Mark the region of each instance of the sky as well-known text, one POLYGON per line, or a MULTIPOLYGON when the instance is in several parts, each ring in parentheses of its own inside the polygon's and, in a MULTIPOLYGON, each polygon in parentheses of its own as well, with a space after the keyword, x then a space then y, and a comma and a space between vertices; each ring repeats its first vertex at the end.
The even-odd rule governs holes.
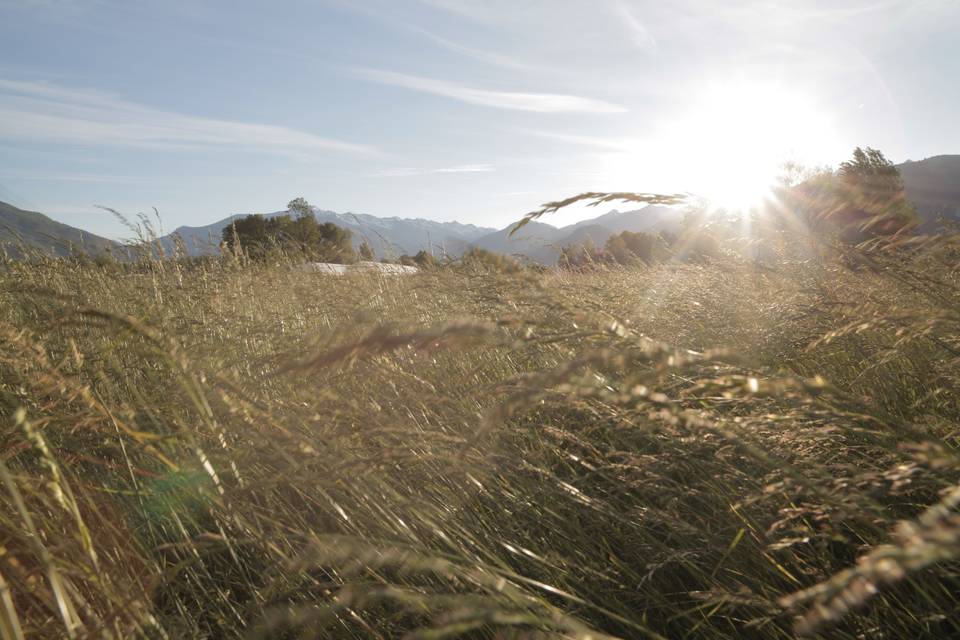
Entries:
MULTIPOLYGON (((100 204, 131 214, 158 210, 165 229, 208 224, 232 214, 277 211, 297 195, 324 209, 504 227, 541 203, 590 190, 691 192, 733 205, 757 195, 784 161, 835 167, 858 145, 877 147, 895 162, 960 151, 960 3, 953 0, 794 1, 782 0, 253 0, 0 0, 0 200, 115 239, 126 231, 100 204)), ((576 209, 546 221, 561 224, 602 212, 576 209)))

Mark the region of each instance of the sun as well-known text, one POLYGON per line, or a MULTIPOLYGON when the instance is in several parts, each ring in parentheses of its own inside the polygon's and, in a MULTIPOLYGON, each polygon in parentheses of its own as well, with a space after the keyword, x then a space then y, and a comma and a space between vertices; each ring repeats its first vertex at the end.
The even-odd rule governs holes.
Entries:
POLYGON ((829 153, 835 139, 831 134, 832 126, 827 114, 807 97, 782 86, 745 83, 712 87, 699 107, 679 123, 680 139, 686 148, 700 147, 703 159, 691 167, 692 188, 717 207, 740 209, 756 204, 765 197, 773 186, 784 162, 791 160, 808 163, 829 153))
POLYGON ((822 164, 827 158, 842 157, 842 148, 830 113, 809 94, 780 83, 767 83, 743 80, 713 82, 696 93, 687 106, 662 124, 650 135, 636 139, 627 159, 627 170, 623 165, 616 171, 618 180, 626 178, 625 170, 632 174, 631 180, 652 183, 665 190, 689 192, 707 201, 712 208, 720 210, 739 210, 749 208, 762 202, 775 184, 785 162, 792 161, 811 166, 822 164))

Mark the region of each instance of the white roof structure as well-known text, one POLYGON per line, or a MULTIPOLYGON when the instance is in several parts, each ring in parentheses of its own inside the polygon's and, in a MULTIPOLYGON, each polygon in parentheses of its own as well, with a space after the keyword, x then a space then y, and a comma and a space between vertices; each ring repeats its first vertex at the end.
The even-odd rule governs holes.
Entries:
POLYGON ((348 273, 367 272, 372 272, 390 275, 405 275, 417 273, 419 269, 413 266, 367 261, 349 265, 343 264, 310 262, 302 265, 302 270, 307 272, 320 273, 331 275, 344 275, 348 273))

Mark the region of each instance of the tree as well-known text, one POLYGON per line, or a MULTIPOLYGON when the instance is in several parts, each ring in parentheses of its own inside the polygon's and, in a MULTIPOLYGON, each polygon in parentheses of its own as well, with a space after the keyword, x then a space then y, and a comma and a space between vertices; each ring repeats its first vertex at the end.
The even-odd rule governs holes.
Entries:
POLYGON ((616 264, 629 265, 639 261, 650 263, 667 258, 669 254, 667 243, 662 237, 640 232, 625 231, 608 238, 603 248, 598 248, 589 240, 583 244, 566 246, 561 249, 558 264, 561 268, 578 270, 594 268, 599 266, 616 264))
POLYGON ((669 230, 661 230, 658 235, 660 239, 666 247, 673 247, 677 243, 679 236, 675 233, 669 230))
POLYGON ((701 262, 720 257, 720 243, 715 236, 703 229, 691 229, 681 235, 674 246, 674 255, 676 259, 691 262, 701 262))
POLYGON ((597 248, 590 239, 582 244, 569 245, 562 247, 558 259, 558 266, 564 269, 579 270, 592 269, 615 262, 614 258, 604 249, 597 248))
POLYGON ((638 260, 649 263, 662 258, 666 253, 663 241, 659 237, 646 233, 625 231, 620 234, 609 237, 605 245, 606 252, 611 256, 613 260, 621 264, 629 264, 638 260))
POLYGON ((375 258, 374 250, 368 241, 365 238, 357 248, 357 254, 360 261, 373 261, 375 258))
POLYGON ((778 187, 782 189, 796 186, 825 173, 832 173, 830 169, 822 165, 808 166, 794 160, 787 160, 780 165, 779 172, 775 180, 778 187))
POLYGON ((438 267, 440 263, 432 254, 425 250, 420 250, 415 255, 403 254, 398 259, 399 264, 406 266, 414 266, 423 269, 438 267))
POLYGON ((261 257, 269 248, 275 228, 268 219, 260 215, 250 215, 234 221, 222 231, 222 241, 228 251, 237 252, 244 249, 252 257, 261 257))
POLYGON ((421 268, 432 268, 438 266, 438 262, 433 255, 425 250, 420 250, 413 258, 414 263, 421 268))
POLYGON ((849 184, 873 195, 883 196, 888 198, 897 196, 904 191, 904 185, 898 169, 884 155, 881 151, 868 147, 864 149, 857 147, 854 151, 851 159, 840 164, 839 176, 849 184))
POLYGON ((313 210, 311 205, 302 197, 297 197, 289 202, 287 206, 289 212, 294 218, 313 217, 313 210))
POLYGON ((344 263, 354 262, 356 258, 351 241, 351 232, 332 223, 318 223, 313 216, 302 216, 292 219, 288 214, 268 218, 260 215, 251 215, 235 221, 223 230, 222 239, 228 250, 244 250, 251 258, 264 258, 272 252, 299 252, 308 260, 344 263))
POLYGON ((816 230, 836 230, 842 239, 849 242, 859 242, 878 235, 889 235, 907 230, 916 223, 917 214, 906 198, 903 181, 897 168, 878 149, 856 147, 850 160, 842 162, 836 174, 824 172, 784 192, 784 201, 816 230))

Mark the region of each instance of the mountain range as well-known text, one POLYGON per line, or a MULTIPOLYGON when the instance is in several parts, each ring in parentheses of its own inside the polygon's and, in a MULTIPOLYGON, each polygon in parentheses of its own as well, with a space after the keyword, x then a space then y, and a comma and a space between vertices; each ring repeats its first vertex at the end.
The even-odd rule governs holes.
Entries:
MULTIPOLYGON (((398 257, 403 254, 415 254, 418 250, 431 248, 438 253, 445 251, 457 256, 475 240, 495 230, 457 222, 440 222, 423 219, 410 219, 394 217, 379 217, 367 214, 349 213, 339 213, 313 207, 314 217, 321 223, 330 222, 351 231, 355 246, 365 241, 369 243, 379 257, 398 257)), ((189 255, 200 255, 217 253, 223 230, 236 220, 248 214, 237 214, 204 226, 181 226, 160 240, 170 248, 179 237, 189 255)), ((265 214, 269 217, 287 214, 287 210, 265 214)))
MULTIPOLYGON (((647 207, 639 211, 621 212, 615 210, 593 219, 562 227, 533 221, 511 236, 512 225, 499 230, 454 222, 439 222, 421 219, 381 218, 367 214, 339 213, 313 208, 314 216, 320 222, 332 222, 351 231, 355 246, 365 241, 371 245, 378 257, 396 258, 403 254, 412 255, 422 249, 430 250, 436 255, 460 256, 468 247, 477 247, 504 254, 523 256, 537 262, 551 264, 558 259, 561 247, 589 240, 598 245, 603 245, 607 238, 623 231, 648 231, 675 230, 681 222, 680 212, 666 207, 647 207)), ((180 227, 161 240, 171 247, 179 239, 190 255, 215 254, 223 230, 234 220, 243 216, 235 215, 202 227, 180 227)), ((284 215, 286 210, 264 215, 271 216, 284 215)))
POLYGON ((509 255, 519 255, 544 264, 552 264, 559 258, 561 247, 589 242, 601 247, 610 236, 626 231, 656 233, 662 231, 676 231, 681 226, 683 215, 681 211, 662 206, 648 206, 641 209, 623 212, 615 210, 601 216, 559 228, 539 221, 530 222, 511 236, 512 225, 485 235, 475 240, 473 246, 509 255))
MULTIPOLYGON (((681 213, 668 207, 650 206, 634 211, 616 211, 560 228, 538 221, 531 222, 511 237, 509 227, 500 230, 455 222, 442 222, 354 213, 340 213, 314 208, 314 214, 319 222, 332 222, 351 231, 355 245, 367 240, 379 257, 395 258, 402 254, 413 254, 422 249, 456 257, 469 247, 478 247, 509 255, 522 255, 532 260, 547 264, 555 262, 563 246, 589 241, 600 246, 612 235, 625 231, 644 232, 676 231, 681 222, 681 213)), ((937 228, 943 219, 960 221, 960 155, 943 155, 898 165, 905 184, 907 196, 917 209, 925 231, 937 228)), ((0 201, 0 247, 18 256, 17 244, 26 244, 58 256, 78 251, 97 253, 121 246, 115 242, 57 222, 40 213, 21 210, 0 201)), ((179 240, 190 255, 216 254, 222 232, 232 221, 247 214, 237 214, 204 226, 182 226, 159 240, 170 250, 179 240)), ((287 211, 277 211, 266 216, 282 215, 287 211)))

